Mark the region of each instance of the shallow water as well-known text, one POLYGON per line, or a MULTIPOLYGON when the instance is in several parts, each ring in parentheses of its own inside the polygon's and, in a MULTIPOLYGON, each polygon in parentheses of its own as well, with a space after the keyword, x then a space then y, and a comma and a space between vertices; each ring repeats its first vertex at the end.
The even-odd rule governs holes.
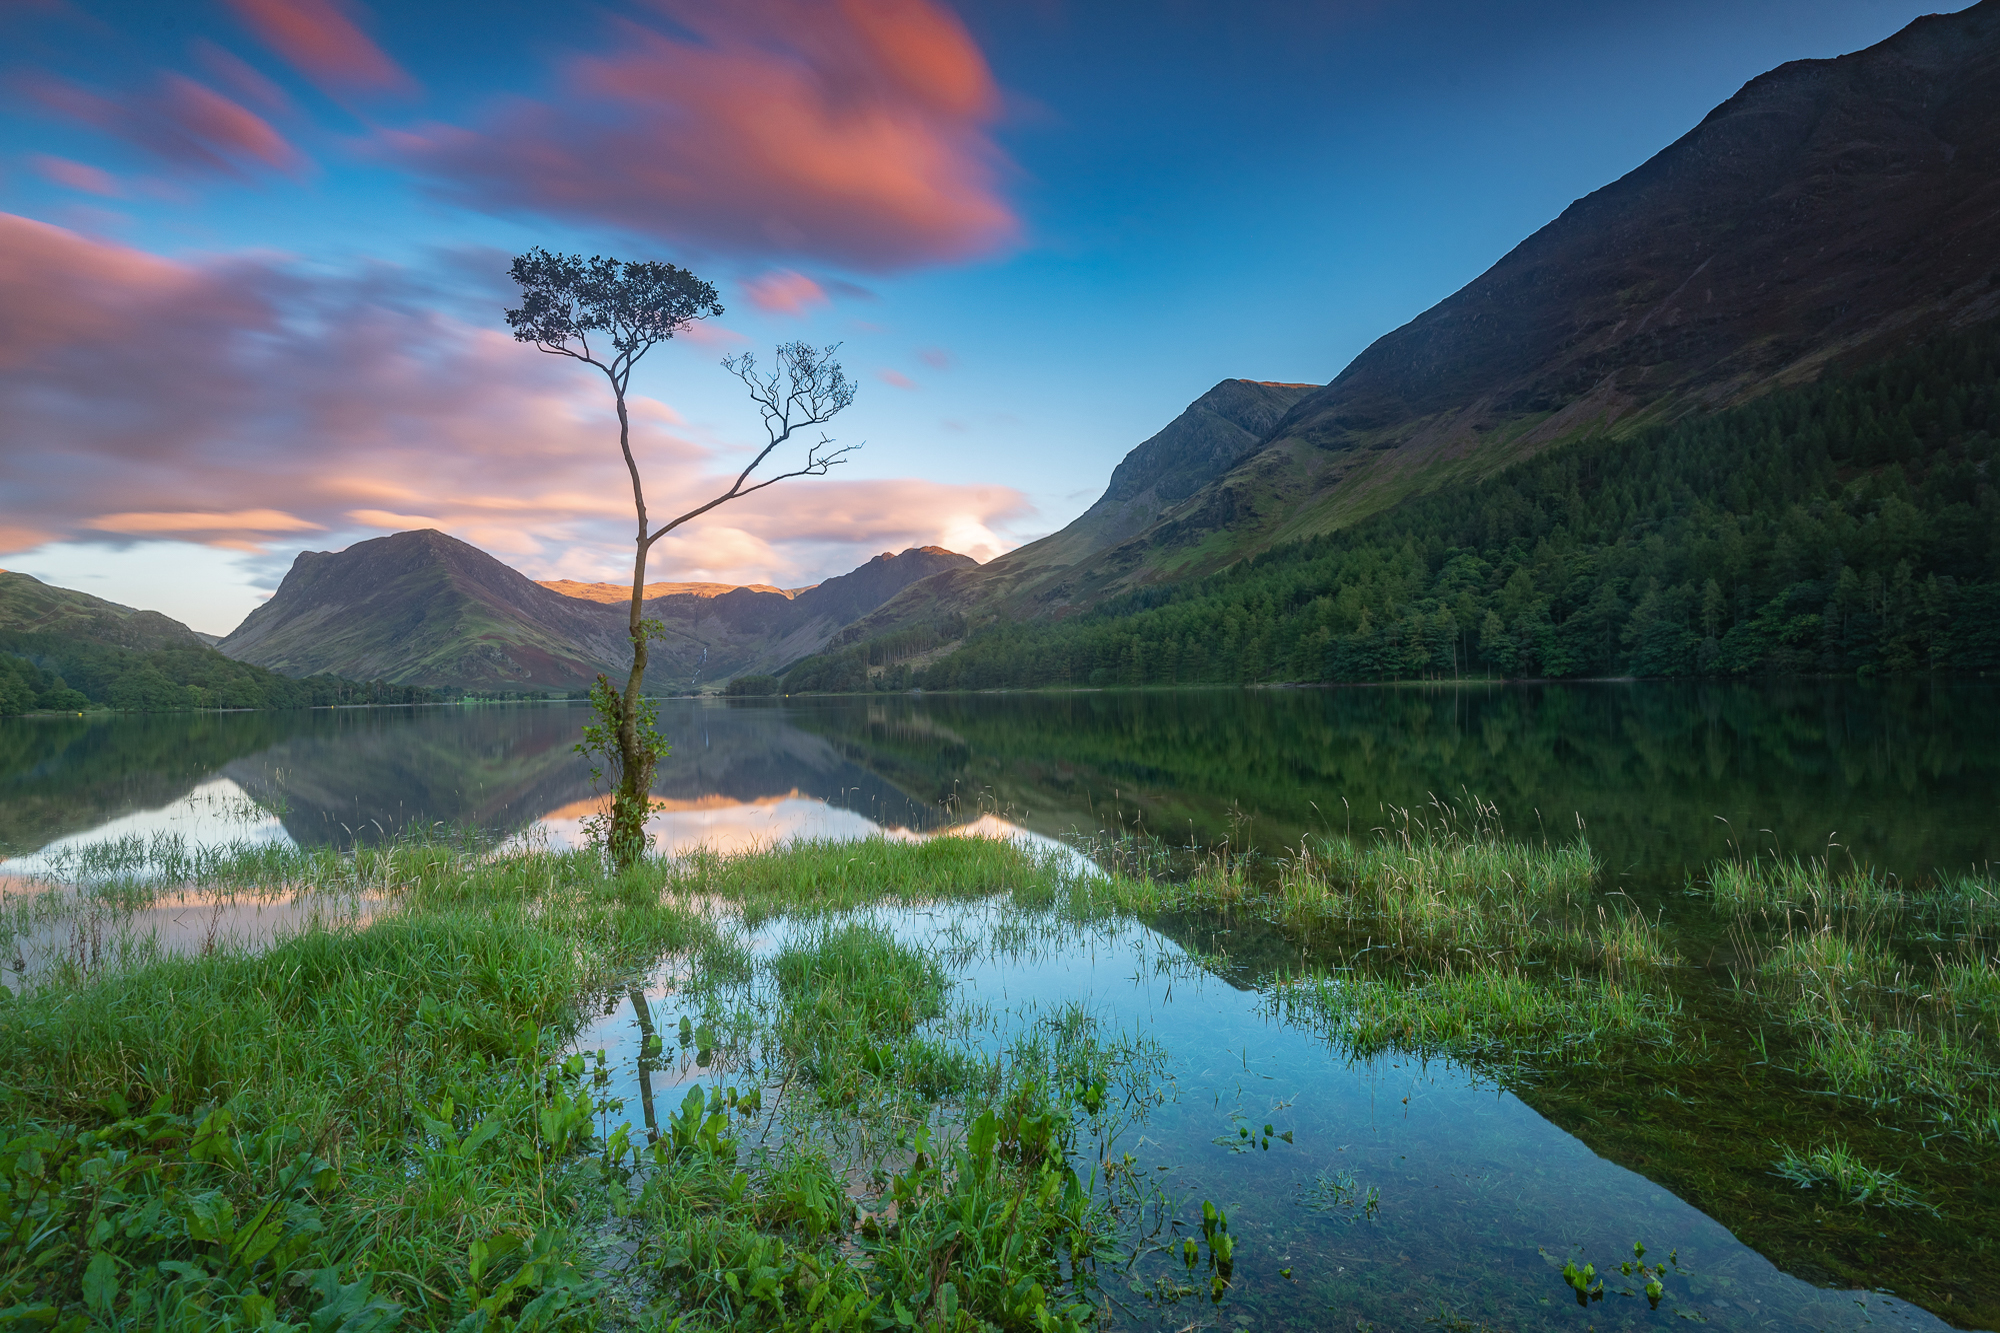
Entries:
MULTIPOLYGON (((1274 970, 1319 951, 1337 965, 1340 940, 1302 941, 1250 920, 1156 920, 1050 961, 981 953, 965 982, 1010 1004, 1082 999, 1158 1031, 1174 1056, 1180 1096, 1143 1131, 1189 1196, 1239 1200, 1243 1229, 1273 1227, 1258 1249, 1296 1254, 1294 1283, 1259 1280, 1224 1308, 1266 1322, 1323 1325, 1330 1304, 1389 1327, 1419 1322, 1413 1302, 1505 1328, 1654 1318, 1637 1299, 1578 1309, 1554 1272, 1578 1244, 1601 1269, 1641 1239, 1655 1255, 1679 1246, 1691 1295, 1716 1322, 1833 1328, 1861 1307, 1776 1273, 1759 1252, 1820 1283, 1908 1289, 1961 1325, 1992 1327, 2000 1301, 2000 1170, 1989 1153, 1940 1146, 1769 1068, 1749 1047, 1762 1022, 1730 990, 1736 945, 1705 905, 1682 894, 1688 873, 1731 851, 1849 855, 1914 882, 1992 864, 2000 852, 2000 685, 1812 682, 1754 686, 1663 683, 665 702, 661 721, 674 747, 655 788, 666 807, 651 825, 660 851, 749 847, 791 837, 984 831, 1047 839, 1150 833, 1177 847, 1280 850, 1311 830, 1368 830, 1402 807, 1471 793, 1496 804, 1512 834, 1566 838, 1585 827, 1613 888, 1641 902, 1686 960, 1671 982, 1712 1047, 1680 1074, 1613 1064, 1493 1086, 1451 1065, 1350 1067, 1323 1039, 1270 1018, 1261 997, 1274 970), (1877 1209, 1822 1212, 1768 1170, 1776 1147, 1834 1131, 1946 1204, 1942 1219, 1877 1209), (1217 1116, 1292 1096, 1296 1143, 1246 1157, 1213 1146, 1217 1116), (1374 1218, 1280 1202, 1334 1162, 1383 1194, 1374 1218), (1189 947, 1226 967, 1163 985, 1131 979, 1141 964, 1189 947)), ((573 746, 584 712, 563 704, 269 714, 0 720, 0 878, 27 887, 53 857, 136 835, 346 847, 436 823, 567 842, 599 803, 573 746)), ((216 917, 190 898, 161 933, 171 947, 201 947, 216 917)), ((229 925, 245 941, 298 924, 283 911, 255 911, 229 925)), ((1869 1298, 1875 1318, 1900 1308, 1869 1298)))
MULTIPOLYGON (((1103 1028, 1157 1041, 1167 1050, 1169 1099, 1093 1150, 1114 1159, 1131 1152, 1140 1176, 1163 1193, 1180 1234, 1198 1233, 1204 1199, 1225 1210, 1238 1245, 1234 1286, 1219 1305, 1202 1291, 1170 1304, 1147 1298, 1154 1278, 1182 1276, 1178 1264, 1152 1256, 1131 1275, 1103 1274, 1124 1326, 1270 1328, 1461 1326, 1518 1329, 1642 1328, 1695 1320, 1719 1328, 1947 1328, 1937 1317, 1882 1292, 1825 1290, 1785 1274, 1710 1218, 1644 1177, 1596 1154, 1510 1093, 1452 1061, 1349 1060, 1317 1033, 1275 1017, 1267 992, 1218 978, 1171 939, 1140 923, 1082 929, 1047 921, 1024 946, 999 907, 869 912, 861 915, 957 963, 958 1003, 990 1015, 980 1046, 993 1051, 1012 1033, 1070 1004, 1082 1004, 1103 1028), (1655 1262, 1673 1251, 1678 1260, 1658 1310, 1612 1271, 1604 1300, 1581 1309, 1559 1273, 1564 1261, 1594 1262, 1602 1273, 1631 1255, 1638 1240, 1655 1262), (1266 1123, 1292 1141, 1261 1136, 1266 1123)), ((704 1064, 672 1045, 677 1023, 703 1017, 670 984, 647 988, 647 1020, 668 1039, 668 1054, 646 1071, 652 1099, 664 1117, 691 1085, 747 1088, 761 1080, 754 1052, 704 1064)), ((622 999, 581 1033, 578 1049, 605 1051, 625 1120, 639 1123, 641 1026, 631 998, 622 999)), ((789 937, 784 922, 759 928, 753 949, 766 958, 789 937)))

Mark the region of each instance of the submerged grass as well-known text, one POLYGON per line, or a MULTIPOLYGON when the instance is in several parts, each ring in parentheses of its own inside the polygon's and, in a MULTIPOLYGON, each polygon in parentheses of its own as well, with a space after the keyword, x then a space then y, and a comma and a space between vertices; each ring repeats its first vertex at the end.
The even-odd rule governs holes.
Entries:
POLYGON ((1744 997, 1781 1023, 1786 1038, 1771 1056, 1836 1094, 1865 1102, 1886 1119, 1935 1128, 1977 1143, 2000 1143, 2000 1039, 1994 1020, 1997 1012, 1991 880, 1966 875, 1915 891, 1861 866, 1835 867, 1829 859, 1718 861, 1700 882, 1717 908, 1737 915, 1736 934, 1754 961, 1737 982, 1744 997))
MULTIPOLYGON (((999 894, 1066 930, 1114 914, 1253 913, 1346 964, 1269 984, 1271 1011, 1322 1033, 1358 1059, 1393 1050, 1459 1059, 1498 1075, 1623 1059, 1676 1062, 1701 1044, 1668 981, 1677 959, 1658 918, 1596 888, 1600 868, 1586 841, 1516 842, 1479 804, 1399 817, 1366 839, 1315 838, 1264 881, 1239 857, 1211 857, 1184 881, 1096 872, 1074 855, 977 838, 794 843, 734 857, 701 854, 609 875, 591 856, 461 838, 411 839, 344 855, 264 847, 199 853, 167 841, 80 855, 55 887, 6 902, 14 941, 87 910, 116 916, 180 894, 314 894, 375 904, 376 917, 310 920, 266 949, 228 940, 188 956, 102 955, 24 975, 0 1012, 0 1314, 63 1329, 517 1330, 623 1324, 671 1328, 1084 1328, 1105 1309, 1095 1278, 1123 1227, 1111 1139, 1163 1086, 1164 1054, 1070 1003, 1000 1037, 952 982, 956 926, 913 944, 868 908, 945 902, 947 922, 972 921, 999 894), (646 1132, 612 1131, 601 1071, 570 1051, 583 1016, 661 974, 676 978, 684 1043, 742 1077, 742 1088, 694 1088, 656 1115, 646 1084, 646 1132), (776 934, 782 947, 758 957, 744 927, 776 934)), ((2000 1141, 1991 1041, 2000 994, 1975 885, 1958 906, 1771 891, 1785 935, 1765 940, 1742 974, 1743 996, 1777 1019, 1782 1058, 1891 1118, 1912 1107, 1970 1139, 2000 1141), (1920 911, 1961 924, 1918 954, 1893 928, 1920 911)), ((1874 1205, 1904 1198, 1894 1176, 1861 1166, 1839 1141, 1779 1160, 1785 1177, 1874 1205)), ((994 914, 987 937, 1035 947, 1034 927, 994 914)), ((637 1008, 654 1069, 673 1035, 637 1008)))

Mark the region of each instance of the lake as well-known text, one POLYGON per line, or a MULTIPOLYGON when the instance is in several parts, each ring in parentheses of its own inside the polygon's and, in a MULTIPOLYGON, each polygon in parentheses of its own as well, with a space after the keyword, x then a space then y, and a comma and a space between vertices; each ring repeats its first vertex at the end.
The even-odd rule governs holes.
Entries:
MULTIPOLYGON (((1689 1316, 1724 1327, 1994 1326, 2000 1186, 1989 1143, 1933 1142, 1863 1104, 1804 1091, 1764 1046, 1767 1018, 1736 986, 1746 943, 1687 887, 1714 858, 1775 852, 1860 861, 1915 885, 1991 869, 2000 849, 2000 686, 1971 683, 1601 684, 665 701, 655 838, 662 851, 748 848, 790 837, 923 836, 970 827, 1170 861, 1229 851, 1273 867, 1309 833, 1363 832, 1435 802, 1490 802, 1514 837, 1563 842, 1583 831, 1604 864, 1603 888, 1639 905, 1683 959, 1670 983, 1702 1045, 1672 1066, 1612 1059, 1569 1070, 1505 1071, 1388 1053, 1357 1061, 1279 1002, 1276 980, 1305 963, 1338 965, 1354 942, 1309 939, 1243 913, 1180 912, 1023 947, 950 913, 877 912, 899 939, 975 939, 952 954, 959 991, 984 998, 999 1028, 1071 1003, 1159 1043, 1173 1094, 1117 1140, 1191 1199, 1217 1198, 1266 1257, 1207 1319, 1237 1327, 1385 1326, 1634 1327, 1689 1316), (1880 1209, 1807 1193, 1771 1171, 1776 1145, 1832 1132, 1918 1190, 1923 1208, 1880 1209), (1578 1307, 1557 1271, 1567 1258, 1608 1270, 1637 1241, 1680 1260, 1660 1309, 1626 1296, 1578 1307), (1292 1139, 1263 1143, 1266 1123, 1292 1139)), ((0 723, 0 869, 27 876, 65 851, 122 838, 354 846, 435 824, 567 842, 600 803, 573 745, 584 715, 579 705, 520 705, 270 714, 12 719, 0 723)), ((609 1051, 631 1102, 640 1084, 754 1078, 755 1060, 725 1069, 692 1059, 648 1070, 629 997, 592 1022, 581 1045, 609 1051)), ((677 1021, 674 984, 663 977, 641 991, 663 1028, 677 1021)), ((1127 1320, 1181 1326, 1197 1311, 1152 1310, 1137 1298, 1127 1320)))
MULTIPOLYGON (((1580 819, 1614 877, 1647 890, 1678 889, 1685 873, 1732 848, 1820 854, 1829 846, 1905 877, 1968 869, 2000 855, 2000 685, 1805 683, 1763 685, 1638 683, 1273 690, 1156 691, 664 702, 661 727, 674 746, 654 788, 666 807, 653 826, 664 847, 705 839, 730 846, 795 833, 935 828, 990 814, 1046 836, 1142 831, 1179 844, 1283 849, 1311 830, 1372 827, 1388 808, 1471 794, 1495 805, 1512 834, 1570 837, 1580 819)), ((178 828, 197 836, 241 836, 221 807, 245 797, 277 816, 264 835, 343 846, 434 823, 514 834, 541 823, 560 837, 595 806, 587 765, 571 751, 584 715, 581 705, 525 705, 0 720, 0 850, 15 858, 57 842, 178 828)))

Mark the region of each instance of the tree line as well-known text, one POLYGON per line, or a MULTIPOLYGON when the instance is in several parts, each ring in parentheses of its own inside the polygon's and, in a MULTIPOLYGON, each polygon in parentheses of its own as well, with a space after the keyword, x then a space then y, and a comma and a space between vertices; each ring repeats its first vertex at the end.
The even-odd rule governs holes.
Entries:
POLYGON ((1472 677, 1861 675, 2000 670, 2000 493, 1992 470, 2000 431, 2000 324, 1937 339, 1879 364, 1618 439, 1603 435, 1550 449, 1485 481, 1416 498, 1338 532, 1283 546, 1200 580, 1140 590, 1064 622, 990 625, 945 656, 899 670, 883 643, 801 663, 786 679, 787 690, 1345 681, 1472 677))
POLYGON ((285 709, 350 704, 403 704, 437 702, 444 697, 437 690, 378 682, 355 682, 324 674, 299 680, 232 659, 212 649, 192 647, 132 650, 47 633, 0 632, 0 716, 43 710, 76 712, 98 707, 134 713, 212 709, 285 709))

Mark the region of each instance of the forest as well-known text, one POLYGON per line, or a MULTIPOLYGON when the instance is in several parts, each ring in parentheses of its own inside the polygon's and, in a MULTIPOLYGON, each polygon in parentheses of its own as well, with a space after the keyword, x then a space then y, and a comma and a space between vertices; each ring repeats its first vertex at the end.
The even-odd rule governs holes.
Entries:
POLYGON ((785 677, 786 692, 826 690, 1636 676, 1894 675, 2000 671, 2000 495, 1992 469, 2000 427, 2000 324, 1933 340, 1891 360, 1621 438, 1600 436, 1556 447, 1482 482, 1418 497, 1338 532, 1277 548, 1200 580, 1140 590, 1068 620, 985 626, 944 656, 936 656, 950 629, 901 631, 901 643, 867 643, 800 663, 785 677))
POLYGON ((227 657, 212 649, 191 647, 137 651, 50 633, 0 632, 0 716, 36 711, 81 711, 93 708, 151 712, 208 709, 283 709, 348 704, 406 704, 438 701, 442 696, 430 689, 375 682, 360 683, 329 676, 295 679, 227 657))

